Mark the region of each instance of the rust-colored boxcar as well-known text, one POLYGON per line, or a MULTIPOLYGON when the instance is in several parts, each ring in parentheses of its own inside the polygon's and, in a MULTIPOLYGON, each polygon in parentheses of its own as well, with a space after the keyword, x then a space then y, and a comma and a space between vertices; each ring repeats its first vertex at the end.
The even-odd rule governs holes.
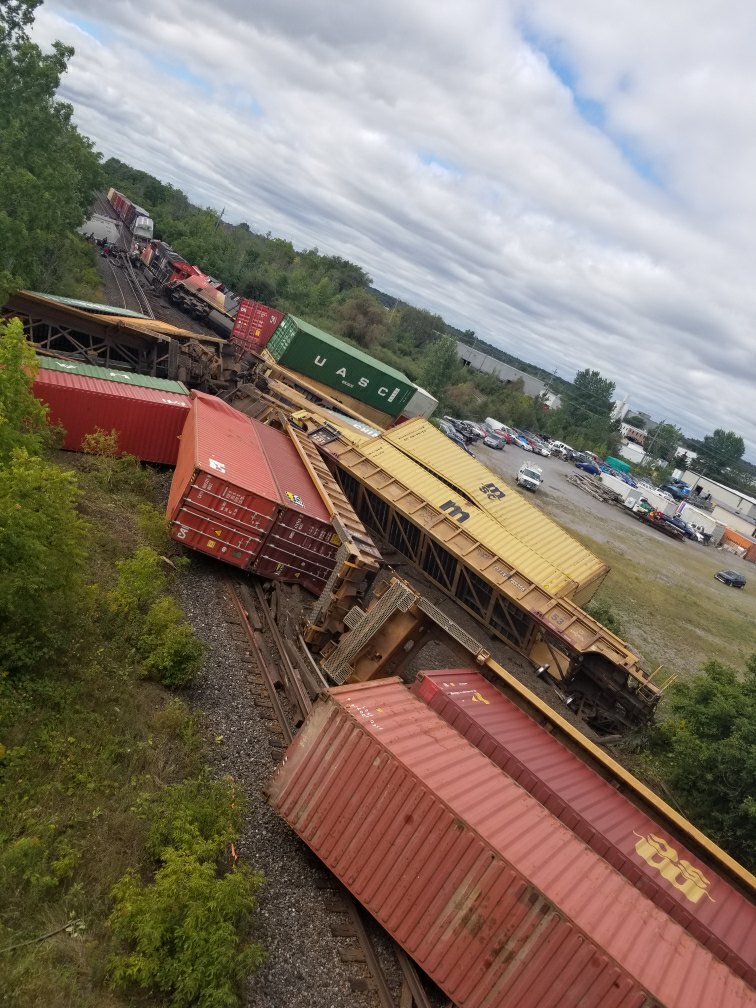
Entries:
POLYGON ((173 539, 187 546, 241 568, 250 567, 279 513, 277 490, 260 443, 253 435, 249 419, 216 397, 194 392, 192 396, 192 407, 182 434, 178 458, 170 491, 167 512, 173 539))
POLYGON ((267 344, 269 340, 284 317, 284 313, 261 303, 242 298, 240 302, 230 337, 230 343, 243 352, 248 351, 259 353, 267 344))
POLYGON ((180 434, 190 410, 189 392, 181 383, 68 361, 42 358, 33 386, 34 394, 49 407, 49 417, 52 423, 60 424, 66 431, 64 449, 81 451, 82 438, 99 428, 108 432, 117 431, 119 450, 145 461, 174 465, 177 459, 180 434))
POLYGON ((337 551, 340 541, 331 522, 330 514, 315 486, 305 465, 287 434, 251 420, 269 465, 272 476, 277 488, 281 510, 258 556, 253 563, 253 570, 262 576, 301 583, 315 594, 321 593, 335 565, 337 551))
POLYGON ((214 396, 192 392, 192 408, 183 433, 167 509, 172 538, 189 547, 208 554, 240 568, 251 569, 265 577, 296 582, 318 594, 333 569, 339 541, 330 522, 330 516, 308 472, 287 435, 252 420, 214 396))
POLYGON ((655 821, 529 717, 473 668, 420 672, 411 690, 595 851, 737 973, 756 984, 756 906, 687 849, 678 837, 670 836, 668 828, 655 821))
POLYGON ((332 689, 316 705, 287 752, 269 787, 269 800, 275 809, 460 1008, 709 1008, 742 1008, 756 1004, 756 994, 735 974, 634 887, 502 771, 419 700, 397 678, 332 689))

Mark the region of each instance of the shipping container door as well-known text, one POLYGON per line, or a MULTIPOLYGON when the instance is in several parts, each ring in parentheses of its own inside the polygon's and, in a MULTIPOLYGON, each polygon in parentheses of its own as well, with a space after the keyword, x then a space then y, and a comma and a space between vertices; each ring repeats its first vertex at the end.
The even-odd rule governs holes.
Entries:
POLYGON ((315 593, 321 591, 334 568, 336 555, 340 540, 331 526, 288 508, 280 515, 253 565, 254 571, 262 576, 287 581, 297 581, 315 593))
POLYGON ((190 547, 242 568, 248 567, 257 555, 278 513, 278 508, 275 502, 238 487, 205 472, 198 471, 182 496, 181 500, 171 519, 171 538, 190 547))

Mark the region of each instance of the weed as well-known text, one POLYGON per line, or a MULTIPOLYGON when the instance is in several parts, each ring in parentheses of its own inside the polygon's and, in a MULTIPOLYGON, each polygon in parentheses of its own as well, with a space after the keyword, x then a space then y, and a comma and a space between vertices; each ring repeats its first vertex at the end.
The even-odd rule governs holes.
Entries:
POLYGON ((245 975, 262 964, 265 956, 258 946, 244 943, 240 937, 256 904, 255 893, 261 883, 260 877, 242 865, 223 877, 217 877, 215 865, 183 850, 166 849, 161 866, 150 883, 142 884, 134 872, 127 873, 112 890, 115 908, 109 920, 113 933, 128 949, 114 953, 110 962, 111 981, 116 988, 127 992, 134 986, 147 990, 156 989, 168 996, 172 1008, 229 1008, 239 1003, 237 991, 245 975))
POLYGON ((179 688, 188 684, 202 665, 204 650, 192 628, 183 618, 181 611, 172 598, 164 597, 154 602, 147 613, 137 646, 147 676, 169 688, 179 688))

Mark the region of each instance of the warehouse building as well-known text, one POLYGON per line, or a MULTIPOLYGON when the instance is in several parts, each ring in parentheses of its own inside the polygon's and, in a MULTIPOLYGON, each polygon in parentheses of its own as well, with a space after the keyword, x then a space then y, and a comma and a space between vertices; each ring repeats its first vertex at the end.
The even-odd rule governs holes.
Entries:
POLYGON ((512 384, 521 380, 524 394, 534 398, 543 395, 548 408, 557 409, 561 404, 560 397, 548 389, 546 384, 536 377, 511 366, 458 341, 457 346, 458 355, 463 365, 481 373, 494 375, 504 384, 512 384))

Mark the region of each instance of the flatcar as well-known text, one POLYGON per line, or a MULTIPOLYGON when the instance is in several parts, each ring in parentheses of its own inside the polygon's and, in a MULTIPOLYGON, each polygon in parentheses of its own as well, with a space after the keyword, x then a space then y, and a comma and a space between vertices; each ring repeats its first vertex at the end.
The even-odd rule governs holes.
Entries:
MULTIPOLYGON (((600 732, 611 734, 641 728, 652 719, 664 687, 655 685, 629 646, 587 613, 573 599, 581 597, 579 581, 568 564, 557 563, 551 553, 542 556, 536 544, 519 539, 477 503, 456 493, 449 485, 381 437, 355 440, 326 425, 311 433, 353 507, 368 529, 378 530, 392 546, 425 573, 428 578, 494 635, 544 669, 566 693, 575 712, 600 732)), ((587 570, 587 591, 592 588, 591 572, 587 570)))
POLYGON ((148 211, 134 203, 127 197, 113 188, 109 188, 107 196, 108 200, 118 215, 132 232, 134 239, 141 241, 150 241, 153 237, 154 225, 148 211))

